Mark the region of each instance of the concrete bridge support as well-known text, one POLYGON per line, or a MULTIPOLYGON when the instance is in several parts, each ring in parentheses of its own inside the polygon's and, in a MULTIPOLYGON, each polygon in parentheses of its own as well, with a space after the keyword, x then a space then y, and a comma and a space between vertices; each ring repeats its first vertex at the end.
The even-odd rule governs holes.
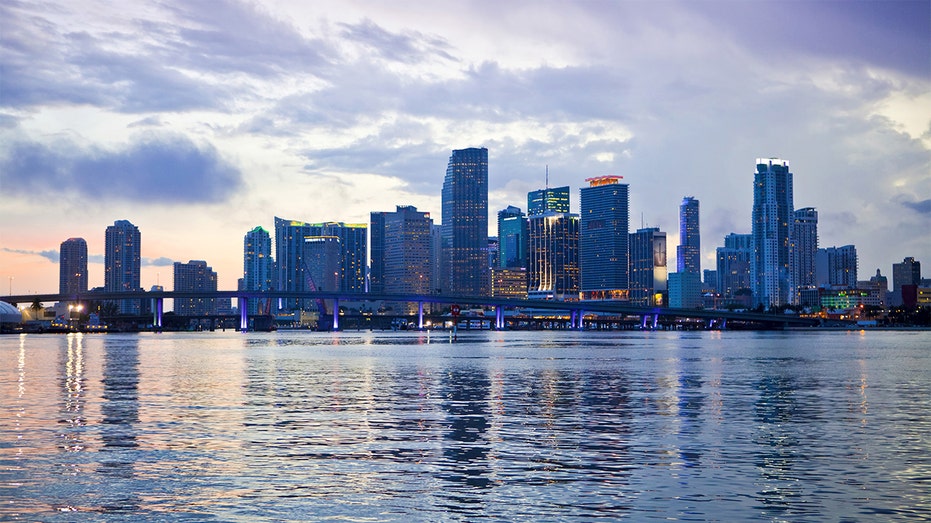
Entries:
POLYGON ((241 296, 237 298, 240 315, 240 331, 244 333, 248 331, 248 297, 241 296))
POLYGON ((153 327, 157 330, 161 330, 163 323, 163 306, 164 298, 157 298, 154 300, 153 315, 153 327))
POLYGON ((333 318, 332 331, 340 331, 339 322, 339 298, 334 299, 333 312, 333 318))
POLYGON ((495 330, 504 330, 505 328, 504 311, 503 307, 499 305, 495 307, 495 330))
POLYGON ((418 330, 424 330, 424 302, 419 300, 418 305, 418 330))

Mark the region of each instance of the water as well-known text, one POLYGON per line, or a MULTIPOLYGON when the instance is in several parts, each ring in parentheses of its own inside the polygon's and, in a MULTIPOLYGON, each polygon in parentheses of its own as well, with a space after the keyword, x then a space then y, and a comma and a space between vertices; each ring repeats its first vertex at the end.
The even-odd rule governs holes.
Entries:
POLYGON ((0 519, 16 521, 477 521, 657 520, 714 521, 931 521, 931 333, 927 332, 485 332, 462 334, 454 345, 446 333, 419 334, 282 332, 267 334, 221 333, 3 336, 0 345, 0 519))

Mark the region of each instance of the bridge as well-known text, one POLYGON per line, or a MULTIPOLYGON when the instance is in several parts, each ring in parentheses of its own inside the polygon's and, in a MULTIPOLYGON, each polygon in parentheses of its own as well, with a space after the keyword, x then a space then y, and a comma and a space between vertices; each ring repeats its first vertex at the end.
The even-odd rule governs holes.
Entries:
POLYGON ((334 301, 333 330, 339 330, 339 301, 382 301, 418 303, 418 328, 424 328, 424 303, 456 304, 462 306, 491 307, 495 309, 494 328, 505 329, 504 309, 525 309, 550 311, 569 314, 569 328, 582 328, 586 312, 640 317, 643 327, 656 327, 659 318, 687 318, 719 322, 723 328, 730 321, 760 324, 774 328, 795 326, 808 327, 821 325, 820 319, 799 317, 795 315, 700 309, 679 309, 664 307, 643 307, 615 301, 570 301, 538 300, 504 297, 487 297, 443 295, 385 294, 328 291, 234 291, 158 291, 90 292, 78 294, 55 294, 9 295, 0 299, 13 305, 38 302, 78 302, 124 300, 153 300, 153 325, 159 329, 162 325, 163 303, 165 299, 190 298, 199 299, 224 298, 237 299, 240 316, 240 329, 248 330, 248 304, 250 300, 294 299, 315 300, 330 300, 334 301))

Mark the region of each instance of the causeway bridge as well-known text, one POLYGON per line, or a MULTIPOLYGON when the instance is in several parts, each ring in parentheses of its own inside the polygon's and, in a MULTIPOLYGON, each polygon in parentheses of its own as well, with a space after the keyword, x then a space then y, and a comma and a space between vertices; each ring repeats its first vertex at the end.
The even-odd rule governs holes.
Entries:
POLYGON ((643 307, 615 301, 570 301, 538 300, 504 297, 485 297, 450 295, 383 294, 329 291, 233 291, 157 291, 91 292, 79 294, 39 294, 0 296, 0 300, 14 305, 38 302, 65 302, 84 303, 92 301, 133 300, 153 300, 153 324, 157 329, 162 326, 163 304, 165 299, 188 298, 200 299, 221 298, 236 299, 240 315, 240 330, 248 330, 248 303, 253 300, 297 299, 308 300, 331 300, 333 304, 333 330, 339 330, 339 302, 370 301, 407 302, 418 304, 418 328, 424 327, 424 304, 433 303, 456 305, 463 307, 492 307, 495 311, 493 326, 497 329, 505 329, 504 310, 550 311, 569 315, 569 328, 581 329, 586 313, 637 316, 644 327, 655 327, 660 318, 687 318, 716 322, 724 329, 728 321, 746 322, 774 328, 819 326, 821 321, 814 318, 803 318, 795 315, 701 309, 680 309, 664 307, 643 307))

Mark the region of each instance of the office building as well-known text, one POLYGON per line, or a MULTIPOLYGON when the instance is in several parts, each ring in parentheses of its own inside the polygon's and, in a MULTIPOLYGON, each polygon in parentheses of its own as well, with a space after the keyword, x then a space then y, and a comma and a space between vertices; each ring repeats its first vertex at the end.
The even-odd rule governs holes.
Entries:
POLYGON ((491 270, 492 285, 491 289, 493 297, 527 298, 528 292, 527 272, 526 268, 495 268, 491 270))
MULTIPOLYGON (((105 278, 104 291, 109 292, 129 292, 141 290, 141 235, 138 228, 130 222, 125 220, 116 220, 112 226, 107 227, 105 235, 105 278)), ((115 302, 120 314, 138 315, 141 311, 139 300, 120 300, 115 302)))
POLYGON ((389 212, 374 211, 370 213, 369 237, 369 270, 367 292, 378 294, 385 294, 384 273, 384 265, 385 217, 389 212))
POLYGON ((581 213, 580 250, 581 290, 583 299, 603 299, 626 300, 629 296, 629 210, 628 185, 620 182, 622 176, 602 176, 586 179, 590 186, 581 189, 581 213))
POLYGON ((767 308, 790 303, 791 266, 791 235, 794 222, 793 177, 787 161, 774 158, 761 158, 756 160, 756 171, 754 177, 754 196, 752 214, 753 257, 751 259, 751 280, 754 304, 767 308))
POLYGON ((68 295, 73 295, 86 293, 88 289, 88 272, 87 268, 88 258, 86 241, 82 238, 70 238, 60 244, 59 266, 60 277, 59 294, 68 295))
POLYGON ((439 286, 445 294, 471 296, 485 296, 489 294, 489 271, 487 253, 488 223, 488 150, 484 148, 470 148, 461 150, 453 150, 450 157, 442 190, 442 233, 444 264, 444 280, 439 286))
POLYGON ((890 300, 891 304, 897 306, 903 305, 912 306, 913 302, 917 303, 917 289, 921 284, 921 275, 920 262, 913 257, 905 257, 901 263, 894 263, 892 269, 893 285, 892 296, 890 300))
POLYGON ((818 249, 818 214, 815 208, 808 207, 800 209, 794 211, 793 216, 792 253, 792 281, 791 298, 793 304, 806 306, 817 305, 801 299, 803 291, 817 288, 816 256, 818 249))
POLYGON ((679 208, 679 244, 677 248, 677 272, 684 272, 701 273, 701 258, 699 216, 699 201, 693 197, 684 197, 679 208))
POLYGON ((666 233, 657 228, 642 228, 630 234, 630 290, 629 297, 631 304, 647 306, 666 306, 667 282, 668 277, 666 233))
POLYGON ((303 260, 307 282, 310 287, 308 290, 317 291, 339 291, 341 283, 342 249, 340 238, 333 236, 309 236, 304 238, 304 247, 303 260))
MULTIPOLYGON (((274 290, 275 267, 272 255, 272 245, 270 233, 263 228, 258 226, 246 233, 244 240, 243 276, 240 290, 261 291, 274 290)), ((254 314, 267 311, 272 312, 271 304, 267 299, 263 300, 249 299, 248 304, 248 314, 254 314)))
POLYGON ((716 271, 717 281, 717 290, 727 302, 736 297, 739 290, 743 294, 749 293, 751 286, 750 266, 753 253, 752 235, 732 233, 725 237, 724 246, 716 248, 717 267, 716 271))
POLYGON ((693 309, 702 307, 701 284, 701 275, 694 272, 677 272, 669 275, 668 282, 669 305, 673 308, 693 309))
MULTIPOLYGON (((217 275, 205 261, 197 260, 192 260, 187 263, 175 262, 173 266, 174 270, 174 291, 201 292, 217 292, 217 275)), ((180 316, 204 316, 217 314, 216 297, 195 297, 191 298, 174 298, 174 313, 180 316)))
POLYGON ((856 248, 852 244, 840 247, 818 248, 816 256, 816 279, 818 287, 832 289, 853 289, 857 287, 857 272, 858 262, 856 248))
POLYGON ((566 214, 570 213, 570 186, 551 188, 548 187, 534 191, 528 192, 528 216, 532 216, 541 215, 547 212, 561 213, 566 214))
POLYGON ((498 268, 525 268, 527 263, 527 220, 521 209, 509 205, 506 209, 499 211, 497 216, 498 224, 498 247, 499 251, 498 260, 498 268))
POLYGON ((575 301, 579 299, 579 216, 565 213, 549 212, 529 217, 528 230, 528 299, 551 299, 563 301, 575 301))

